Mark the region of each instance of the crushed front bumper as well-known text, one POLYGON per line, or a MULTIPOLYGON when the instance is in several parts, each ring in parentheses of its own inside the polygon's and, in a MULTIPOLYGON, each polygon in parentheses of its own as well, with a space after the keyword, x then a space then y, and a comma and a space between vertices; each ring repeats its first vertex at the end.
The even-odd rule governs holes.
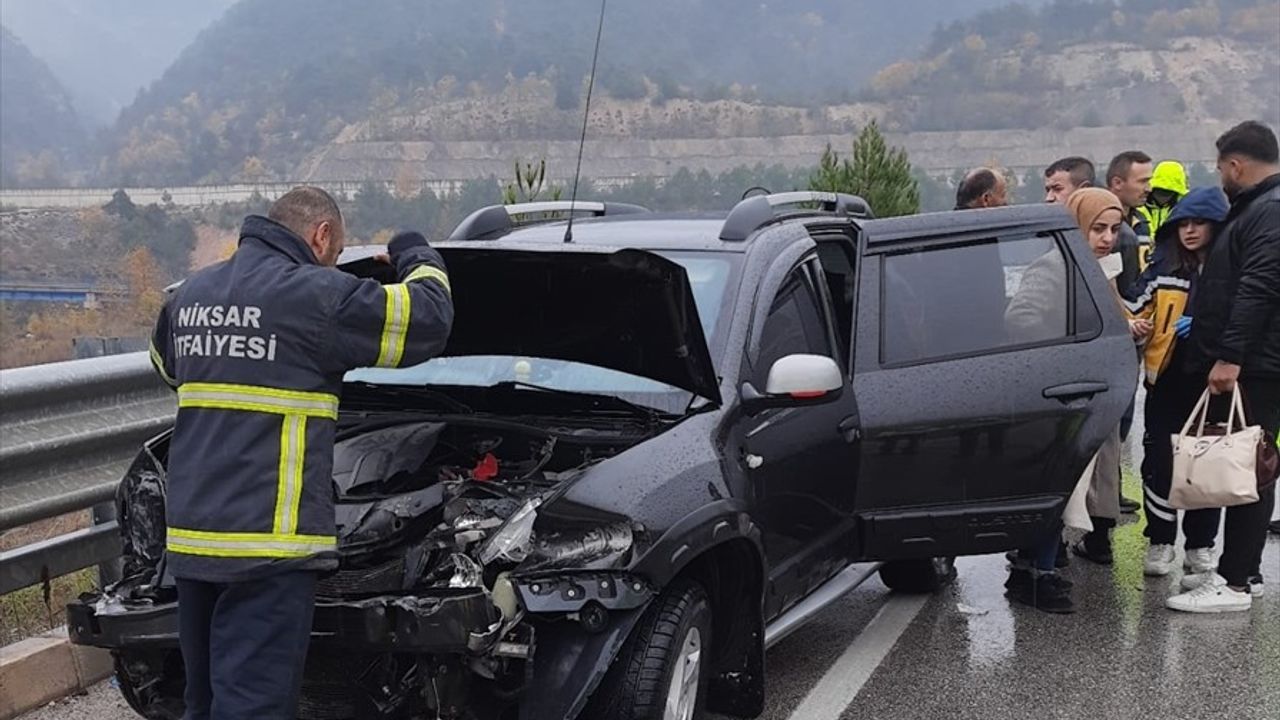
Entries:
MULTIPOLYGON (((316 599, 311 645, 338 647, 351 652, 370 651, 442 654, 479 654, 495 645, 502 628, 501 612, 493 605, 488 593, 480 589, 446 591, 430 596, 384 596, 355 600, 316 599)), ((110 649, 178 647, 177 602, 154 605, 117 605, 105 613, 98 610, 100 595, 94 594, 67 605, 67 621, 70 637, 73 643, 110 649)))

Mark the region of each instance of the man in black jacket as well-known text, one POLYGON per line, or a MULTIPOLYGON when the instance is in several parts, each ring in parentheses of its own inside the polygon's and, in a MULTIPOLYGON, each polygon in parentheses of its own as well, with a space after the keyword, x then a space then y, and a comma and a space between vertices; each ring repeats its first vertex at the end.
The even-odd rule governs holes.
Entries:
POLYGON ((178 412, 170 446, 166 506, 166 563, 177 584, 179 639, 186 673, 185 720, 290 720, 294 719, 312 623, 318 573, 337 566, 332 463, 343 374, 358 367, 403 367, 425 362, 444 349, 454 320, 450 284, 443 259, 419 233, 400 233, 389 242, 387 260, 394 265, 400 282, 385 285, 334 270, 346 236, 341 212, 331 196, 317 187, 299 187, 274 202, 267 217, 247 217, 235 255, 188 278, 167 301, 158 320, 150 354, 160 376, 178 391, 178 412))
MULTIPOLYGON (((1204 268, 1194 302, 1191 343, 1208 371, 1208 387, 1215 396, 1233 392, 1238 382, 1244 391, 1250 422, 1261 425, 1273 441, 1280 426, 1280 146, 1274 133, 1259 122, 1245 122, 1224 133, 1217 141, 1219 174, 1233 204, 1204 268)), ((1249 609, 1253 595, 1262 594, 1260 563, 1275 492, 1274 483, 1262 491, 1258 502, 1227 509, 1224 542, 1217 572, 1183 578, 1183 588, 1191 591, 1168 599, 1168 608, 1191 612, 1225 612, 1249 609)))

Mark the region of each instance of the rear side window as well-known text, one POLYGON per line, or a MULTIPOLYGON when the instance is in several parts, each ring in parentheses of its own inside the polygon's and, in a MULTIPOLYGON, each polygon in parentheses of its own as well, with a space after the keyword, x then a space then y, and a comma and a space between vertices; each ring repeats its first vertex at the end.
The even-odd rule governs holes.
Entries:
POLYGON ((923 249, 885 256, 882 265, 882 327, 881 362, 891 365, 995 352, 1016 346, 1068 340, 1083 334, 1091 334, 1101 327, 1102 320, 1076 268, 1052 236, 1020 236, 923 249))

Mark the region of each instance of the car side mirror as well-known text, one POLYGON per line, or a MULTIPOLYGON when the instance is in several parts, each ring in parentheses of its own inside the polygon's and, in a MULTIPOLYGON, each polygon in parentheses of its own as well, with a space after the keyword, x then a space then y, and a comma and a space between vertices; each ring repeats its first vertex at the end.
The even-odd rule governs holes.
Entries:
POLYGON ((749 416, 767 409, 815 405, 833 401, 839 398, 844 386, 843 374, 838 365, 833 359, 825 356, 808 354, 793 354, 778 359, 770 369, 764 393, 760 393, 750 381, 743 384, 741 394, 743 409, 749 416))

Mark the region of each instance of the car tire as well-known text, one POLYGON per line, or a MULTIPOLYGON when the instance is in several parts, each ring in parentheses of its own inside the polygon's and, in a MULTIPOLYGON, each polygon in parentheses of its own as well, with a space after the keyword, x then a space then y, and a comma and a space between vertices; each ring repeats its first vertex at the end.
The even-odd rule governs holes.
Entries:
POLYGON ((948 585, 955 578, 956 572, 953 556, 890 561, 883 564, 879 571, 881 581, 893 591, 916 594, 933 593, 948 585))
POLYGON ((693 720, 705 703, 705 691, 709 677, 706 662, 710 658, 712 619, 710 604, 702 585, 691 581, 678 581, 666 589, 648 608, 622 648, 582 717, 603 720, 693 720))
POLYGON ((141 717, 151 720, 182 720, 185 713, 180 697, 171 698, 155 697, 156 688, 144 689, 137 686, 128 670, 125 658, 114 652, 114 676, 121 694, 131 709, 141 717))

